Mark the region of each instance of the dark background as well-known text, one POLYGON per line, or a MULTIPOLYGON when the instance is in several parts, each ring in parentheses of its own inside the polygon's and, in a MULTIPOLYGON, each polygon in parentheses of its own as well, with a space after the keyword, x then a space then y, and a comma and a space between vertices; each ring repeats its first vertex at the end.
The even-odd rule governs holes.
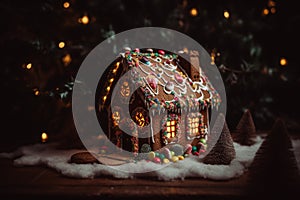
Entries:
POLYGON ((0 86, 1 90, 2 124, 5 130, 1 134, 1 138, 9 142, 28 141, 38 141, 42 132, 47 132, 51 138, 67 132, 74 132, 71 114, 71 101, 72 83, 83 59, 98 44, 112 35, 133 28, 147 26, 163 27, 177 30, 191 37, 200 43, 215 59, 215 63, 219 67, 226 86, 228 106, 227 121, 231 130, 235 128, 244 110, 250 108, 258 130, 269 130, 277 117, 284 118, 290 132, 296 135, 300 131, 298 97, 300 81, 299 77, 298 50, 299 41, 300 11, 299 7, 293 1, 265 0, 228 0, 224 1, 210 0, 111 0, 107 1, 81 0, 59 1, 61 0, 19 1, 3 0, 0 4, 1 22, 1 73, 0 86), (83 16, 87 16, 89 20, 87 24, 80 22, 83 16), (283 58, 287 59, 287 64, 282 66, 279 61, 283 58), (66 44, 62 49, 57 45, 62 41, 66 44), (224 11, 229 11, 229 18, 224 17, 224 11), (64 9, 64 2, 69 2, 69 7, 64 9), (196 9, 197 13, 191 13, 191 9, 196 9))

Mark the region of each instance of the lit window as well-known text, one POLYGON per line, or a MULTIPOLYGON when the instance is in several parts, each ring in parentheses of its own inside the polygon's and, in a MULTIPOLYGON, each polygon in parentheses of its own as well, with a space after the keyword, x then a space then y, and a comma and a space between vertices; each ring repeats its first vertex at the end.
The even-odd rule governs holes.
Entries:
POLYGON ((136 124, 140 127, 144 127, 148 125, 150 122, 149 118, 148 111, 142 107, 139 107, 135 109, 131 114, 131 118, 135 123, 136 124))
POLYGON ((112 116, 112 117, 114 121, 113 121, 115 126, 117 126, 119 124, 120 120, 120 113, 117 111, 115 111, 112 116))
POLYGON ((167 121, 166 125, 167 127, 167 138, 174 138, 176 135, 176 121, 174 120, 170 120, 172 121, 167 121))
POLYGON ((125 83, 124 81, 121 87, 121 95, 125 97, 128 97, 130 94, 130 89, 129 84, 126 80, 125 83))
POLYGON ((186 133, 187 131, 187 137, 188 139, 192 139, 198 137, 202 137, 200 136, 204 134, 204 122, 203 115, 199 113, 192 113, 188 115, 187 120, 187 128, 186 133))

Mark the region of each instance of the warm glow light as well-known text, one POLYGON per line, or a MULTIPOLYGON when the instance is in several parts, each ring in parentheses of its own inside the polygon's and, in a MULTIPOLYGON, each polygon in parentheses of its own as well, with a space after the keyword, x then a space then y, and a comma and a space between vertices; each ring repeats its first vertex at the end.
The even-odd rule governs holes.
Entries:
POLYGON ((104 102, 107 98, 107 96, 104 96, 103 99, 104 102))
POLYGON ((269 11, 266 7, 263 11, 263 15, 268 15, 269 13, 269 11))
POLYGON ((39 90, 37 90, 34 92, 35 96, 38 96, 40 94, 39 90))
POLYGON ((268 5, 270 7, 274 7, 276 4, 274 1, 270 0, 269 0, 268 5))
POLYGON ((31 69, 32 68, 32 64, 30 63, 29 62, 26 66, 27 69, 31 69))
POLYGON ((117 111, 115 111, 112 116, 112 117, 114 120, 114 125, 118 125, 120 121, 120 113, 117 111))
POLYGON ((280 61, 280 65, 282 66, 286 66, 287 64, 287 60, 285 58, 281 58, 280 61))
POLYGON ((230 13, 228 11, 224 11, 224 16, 227 20, 230 16, 230 13))
POLYGON ((121 62, 117 62, 116 65, 117 69, 119 67, 120 63, 121 62))
POLYGON ((68 2, 64 2, 63 7, 65 8, 69 8, 70 7, 70 3, 68 2))
POLYGON ((41 135, 41 140, 44 144, 48 139, 48 136, 44 131, 41 135))
POLYGON ((111 84, 114 80, 114 78, 111 78, 109 81, 111 84))
POLYGON ((271 13, 274 14, 275 14, 276 10, 276 8, 274 7, 272 8, 271 9, 271 13))
POLYGON ((167 132, 171 132, 171 127, 167 127, 167 132))
POLYGON ((192 8, 190 11, 190 15, 195 17, 196 16, 198 15, 198 12, 196 8, 192 8))
POLYGON ((110 86, 109 86, 105 89, 108 91, 110 91, 110 86))
POLYGON ((64 48, 65 47, 65 43, 63 42, 59 42, 58 47, 60 48, 64 48))
POLYGON ((70 54, 66 54, 62 59, 62 60, 64 64, 64 66, 67 66, 71 63, 72 59, 70 54))
POLYGON ((116 73, 117 69, 113 69, 113 73, 116 73))
POLYGON ((83 17, 79 19, 79 22, 83 24, 88 24, 89 23, 89 19, 87 15, 84 15, 83 17))
POLYGON ((214 65, 215 63, 215 53, 213 52, 211 52, 211 65, 214 65))
POLYGON ((145 118, 142 112, 137 112, 135 115, 135 119, 137 123, 140 127, 144 127, 146 123, 145 118))

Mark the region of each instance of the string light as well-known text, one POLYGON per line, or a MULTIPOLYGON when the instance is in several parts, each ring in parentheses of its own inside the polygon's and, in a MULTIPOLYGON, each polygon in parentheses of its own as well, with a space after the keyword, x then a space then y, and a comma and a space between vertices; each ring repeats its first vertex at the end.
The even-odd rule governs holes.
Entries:
POLYGON ((108 91, 110 91, 110 86, 109 86, 105 89, 108 91))
POLYGON ((211 54, 211 65, 214 65, 215 63, 215 53, 213 51, 211 54))
POLYGON ((113 73, 116 73, 118 68, 119 68, 120 62, 118 62, 116 63, 116 67, 117 68, 113 69, 113 73))
POLYGON ((89 23, 89 17, 86 15, 82 16, 84 17, 78 19, 78 22, 86 25, 87 24, 89 23))
POLYGON ((62 61, 64 64, 64 66, 67 66, 71 63, 72 59, 70 54, 66 54, 62 59, 62 61))
POLYGON ((228 19, 230 17, 230 13, 228 11, 224 11, 224 13, 223 14, 226 19, 228 19))
POLYGON ((275 14, 276 12, 276 8, 274 7, 272 8, 270 9, 272 10, 270 10, 272 14, 275 14))
POLYGON ((111 78, 109 81, 111 84, 114 80, 114 78, 111 78))
POLYGON ((104 102, 107 98, 107 96, 103 96, 103 100, 104 102))
POLYGON ((262 14, 266 16, 267 15, 269 14, 269 10, 266 8, 265 8, 262 13, 262 14))
POLYGON ((59 41, 58 47, 60 48, 64 48, 65 46, 65 44, 62 40, 60 43, 59 41))
POLYGON ((48 137, 47 133, 43 132, 41 135, 41 140, 44 144, 48 139, 48 137))
POLYGON ((36 90, 34 93, 35 96, 38 96, 40 94, 39 90, 36 90))
POLYGON ((286 66, 287 64, 288 63, 286 58, 281 58, 280 61, 280 65, 282 66, 286 66))
POLYGON ((192 8, 190 11, 190 15, 194 17, 198 15, 198 12, 196 8, 192 8))
POLYGON ((271 7, 275 7, 276 3, 274 1, 270 0, 268 2, 268 6, 271 7))
POLYGON ((64 2, 63 5, 63 7, 67 9, 68 8, 70 7, 70 3, 68 2, 64 2))
POLYGON ((28 70, 32 68, 32 63, 28 63, 26 66, 26 70, 27 68, 28 70))

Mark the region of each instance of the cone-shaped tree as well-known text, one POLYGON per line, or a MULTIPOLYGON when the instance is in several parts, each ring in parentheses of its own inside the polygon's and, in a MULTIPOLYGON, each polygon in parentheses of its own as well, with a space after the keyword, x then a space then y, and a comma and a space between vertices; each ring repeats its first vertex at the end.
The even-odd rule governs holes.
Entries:
POLYGON ((207 164, 214 164, 221 165, 219 164, 228 165, 234 159, 236 154, 235 151, 232 138, 223 114, 220 114, 217 119, 211 132, 212 137, 218 136, 220 133, 220 136, 215 144, 212 148, 210 152, 204 157, 203 162, 207 164))
POLYGON ((249 182, 252 195, 254 194, 259 195, 266 195, 270 197, 269 195, 278 196, 282 195, 286 197, 296 193, 298 193, 297 186, 299 183, 299 172, 297 167, 296 160, 294 154, 292 150, 292 145, 285 125, 282 120, 278 119, 275 123, 271 131, 257 152, 253 162, 249 169, 249 182))
POLYGON ((247 109, 244 113, 237 126, 235 131, 232 133, 232 137, 234 141, 242 145, 251 145, 255 143, 256 133, 256 129, 251 115, 250 110, 247 109))

